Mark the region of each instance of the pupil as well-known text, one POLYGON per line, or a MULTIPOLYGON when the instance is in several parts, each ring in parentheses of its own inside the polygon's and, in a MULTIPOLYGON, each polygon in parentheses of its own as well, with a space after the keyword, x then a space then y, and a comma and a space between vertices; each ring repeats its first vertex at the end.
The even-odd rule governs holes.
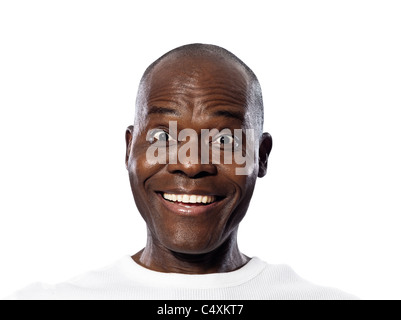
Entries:
POLYGON ((228 140, 227 138, 223 136, 223 137, 220 138, 220 142, 223 144, 225 144, 229 141, 228 140))
POLYGON ((167 141, 168 139, 168 134, 166 133, 162 133, 160 136, 160 140, 163 141, 167 141))

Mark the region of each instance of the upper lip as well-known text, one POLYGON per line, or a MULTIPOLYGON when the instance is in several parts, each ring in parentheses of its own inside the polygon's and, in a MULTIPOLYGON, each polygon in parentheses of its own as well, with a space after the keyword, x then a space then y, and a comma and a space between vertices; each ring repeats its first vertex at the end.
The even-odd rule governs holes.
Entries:
POLYGON ((158 192, 172 194, 178 194, 197 195, 208 196, 225 197, 225 195, 214 192, 209 191, 200 189, 191 189, 177 188, 174 188, 170 189, 166 189, 158 191, 155 192, 158 192))

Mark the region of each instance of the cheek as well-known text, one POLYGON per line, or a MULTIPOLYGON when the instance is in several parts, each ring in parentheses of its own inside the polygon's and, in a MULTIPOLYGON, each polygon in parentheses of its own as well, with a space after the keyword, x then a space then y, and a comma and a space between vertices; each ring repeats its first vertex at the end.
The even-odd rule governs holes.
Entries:
POLYGON ((153 219, 151 213, 155 209, 153 208, 154 202, 149 200, 149 196, 151 191, 146 189, 148 179, 156 174, 163 166, 159 164, 155 165, 147 162, 144 154, 138 152, 134 152, 130 160, 128 168, 129 173, 129 177, 132 193, 137 207, 139 212, 148 225, 151 224, 153 219))
POLYGON ((238 168, 242 168, 243 166, 235 164, 227 164, 223 165, 220 165, 219 168, 220 173, 221 173, 226 177, 234 184, 239 188, 243 196, 249 189, 253 189, 254 186, 257 178, 257 174, 256 170, 252 170, 251 169, 250 174, 246 175, 242 174, 238 174, 238 168))
POLYGON ((148 178, 153 175, 157 172, 160 171, 164 164, 159 163, 158 160, 153 157, 147 155, 148 146, 136 146, 134 145, 132 149, 131 154, 129 160, 128 166, 129 174, 135 176, 138 183, 144 182, 148 178))
POLYGON ((146 154, 146 150, 139 148, 133 148, 131 156, 128 163, 129 178, 133 195, 138 208, 142 211, 146 209, 148 202, 149 190, 147 190, 147 181, 153 176, 163 169, 164 165, 162 164, 152 162, 147 160, 146 154))

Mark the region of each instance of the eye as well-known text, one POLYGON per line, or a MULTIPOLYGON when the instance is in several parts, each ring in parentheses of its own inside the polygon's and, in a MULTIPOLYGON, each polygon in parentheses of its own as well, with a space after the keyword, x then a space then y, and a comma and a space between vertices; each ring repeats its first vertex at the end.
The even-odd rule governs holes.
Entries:
POLYGON ((166 131, 159 129, 149 130, 147 137, 147 141, 148 141, 151 143, 164 142, 168 142, 173 140, 173 139, 166 131))
POLYGON ((223 135, 219 137, 218 136, 217 143, 224 145, 232 144, 234 142, 234 138, 231 136, 227 135, 223 135))
POLYGON ((159 141, 166 141, 170 140, 170 137, 168 133, 164 131, 159 131, 154 134, 154 139, 157 139, 159 141))
POLYGON ((222 134, 218 136, 212 141, 212 144, 216 146, 217 147, 224 149, 224 148, 229 146, 233 146, 234 149, 237 148, 238 143, 236 137, 230 134, 222 134))

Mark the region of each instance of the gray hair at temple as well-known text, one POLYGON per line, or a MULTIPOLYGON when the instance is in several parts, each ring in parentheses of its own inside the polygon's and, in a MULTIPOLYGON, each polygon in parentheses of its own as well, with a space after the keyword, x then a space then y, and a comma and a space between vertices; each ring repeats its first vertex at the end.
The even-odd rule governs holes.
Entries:
POLYGON ((247 114, 253 118, 248 122, 254 124, 254 128, 259 136, 263 133, 264 114, 264 110, 262 92, 260 84, 254 72, 241 60, 231 52, 219 46, 208 44, 195 43, 178 47, 164 54, 150 65, 145 71, 141 79, 138 90, 135 111, 135 125, 142 121, 140 111, 142 108, 144 92, 144 85, 149 75, 158 64, 165 59, 174 56, 181 56, 188 57, 193 56, 216 57, 228 59, 242 66, 249 77, 250 80, 249 89, 247 93, 247 102, 252 111, 247 114))

